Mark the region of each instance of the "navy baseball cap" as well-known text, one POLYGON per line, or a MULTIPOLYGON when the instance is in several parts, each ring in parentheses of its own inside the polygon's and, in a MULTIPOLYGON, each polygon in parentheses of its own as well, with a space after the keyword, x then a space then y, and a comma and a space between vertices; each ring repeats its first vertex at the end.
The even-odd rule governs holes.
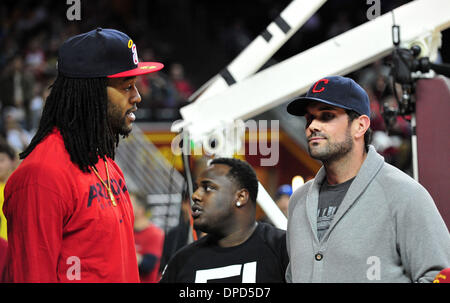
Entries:
POLYGON ((312 85, 308 91, 305 97, 299 97, 292 100, 288 105, 287 109, 288 113, 297 116, 302 116, 306 114, 306 108, 309 102, 316 101, 324 103, 345 109, 354 111, 362 115, 366 115, 370 118, 370 103, 369 98, 364 89, 353 80, 349 78, 340 76, 331 76, 319 80, 312 85))
POLYGON ((97 28, 97 29, 71 37, 63 43, 58 52, 58 73, 64 76, 72 78, 90 78, 105 77, 112 78, 136 76, 155 72, 162 69, 164 65, 158 62, 139 62, 135 43, 129 36, 117 30, 97 28))
POLYGON ((285 195, 291 196, 293 192, 291 185, 287 184, 283 184, 278 188, 277 193, 278 196, 285 195))

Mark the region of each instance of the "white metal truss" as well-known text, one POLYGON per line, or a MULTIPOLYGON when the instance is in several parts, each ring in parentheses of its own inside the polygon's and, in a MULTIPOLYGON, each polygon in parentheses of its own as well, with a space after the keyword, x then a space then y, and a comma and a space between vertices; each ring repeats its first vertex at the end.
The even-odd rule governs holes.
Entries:
POLYGON ((215 95, 225 90, 231 85, 241 81, 257 72, 263 66, 291 37, 327 0, 309 1, 311 0, 294 0, 286 7, 274 21, 269 24, 267 28, 248 45, 229 65, 191 96, 198 103, 202 100, 215 95))
POLYGON ((116 152, 116 161, 121 168, 124 174, 129 192, 139 193, 146 196, 152 215, 152 222, 167 232, 171 228, 178 224, 184 183, 183 177, 161 153, 153 143, 146 139, 142 130, 135 124, 128 138, 121 140, 116 152))

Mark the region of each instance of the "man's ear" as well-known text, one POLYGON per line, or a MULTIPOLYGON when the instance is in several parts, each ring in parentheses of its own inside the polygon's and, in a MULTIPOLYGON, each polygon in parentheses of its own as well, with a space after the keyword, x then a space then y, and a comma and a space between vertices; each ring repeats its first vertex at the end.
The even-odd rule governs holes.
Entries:
POLYGON ((249 193, 247 189, 241 189, 237 191, 236 194, 235 206, 241 207, 245 205, 246 205, 249 200, 249 193))
POLYGON ((366 115, 362 115, 355 119, 354 119, 352 124, 353 128, 354 134, 355 139, 364 138, 364 136, 367 130, 369 129, 370 125, 370 118, 366 115))

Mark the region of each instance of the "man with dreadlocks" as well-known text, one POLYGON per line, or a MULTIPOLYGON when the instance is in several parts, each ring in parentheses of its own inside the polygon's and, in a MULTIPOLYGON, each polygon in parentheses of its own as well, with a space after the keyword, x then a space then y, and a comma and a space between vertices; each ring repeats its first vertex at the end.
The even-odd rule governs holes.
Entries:
POLYGON ((6 282, 139 282, 139 276, 133 234, 133 212, 123 174, 114 161, 115 149, 119 142, 119 136, 125 137, 130 133, 136 110, 141 98, 136 87, 136 76, 160 70, 164 65, 154 62, 139 62, 135 44, 127 35, 116 30, 100 28, 75 36, 64 42, 59 51, 58 62, 58 75, 47 98, 38 130, 30 144, 20 156, 23 160, 6 184, 4 212, 8 223, 8 261, 4 276, 6 282))

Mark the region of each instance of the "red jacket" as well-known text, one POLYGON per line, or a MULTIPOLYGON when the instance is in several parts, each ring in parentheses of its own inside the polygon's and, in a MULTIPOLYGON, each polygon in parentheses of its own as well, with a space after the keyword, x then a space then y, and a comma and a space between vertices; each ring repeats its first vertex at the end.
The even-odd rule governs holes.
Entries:
MULTIPOLYGON (((112 206, 105 188, 94 173, 84 173, 71 161, 60 133, 56 129, 47 136, 20 165, 10 177, 5 188, 5 201, 3 209, 8 223, 8 259, 5 276, 7 282, 139 282, 139 278, 133 232, 134 215, 123 174, 114 161, 108 158, 107 162, 112 189, 118 206, 112 206)), ((105 163, 100 159, 96 166, 101 177, 106 181, 105 163)))
POLYGON ((0 238, 0 282, 2 282, 2 276, 4 268, 6 263, 7 249, 8 246, 7 241, 2 238, 0 238))
POLYGON ((144 257, 150 255, 154 261, 153 265, 153 269, 148 273, 140 273, 140 279, 142 283, 157 283, 160 278, 159 270, 164 241, 164 231, 160 228, 152 223, 150 223, 148 227, 143 230, 139 231, 135 231, 135 244, 137 253, 144 257))

